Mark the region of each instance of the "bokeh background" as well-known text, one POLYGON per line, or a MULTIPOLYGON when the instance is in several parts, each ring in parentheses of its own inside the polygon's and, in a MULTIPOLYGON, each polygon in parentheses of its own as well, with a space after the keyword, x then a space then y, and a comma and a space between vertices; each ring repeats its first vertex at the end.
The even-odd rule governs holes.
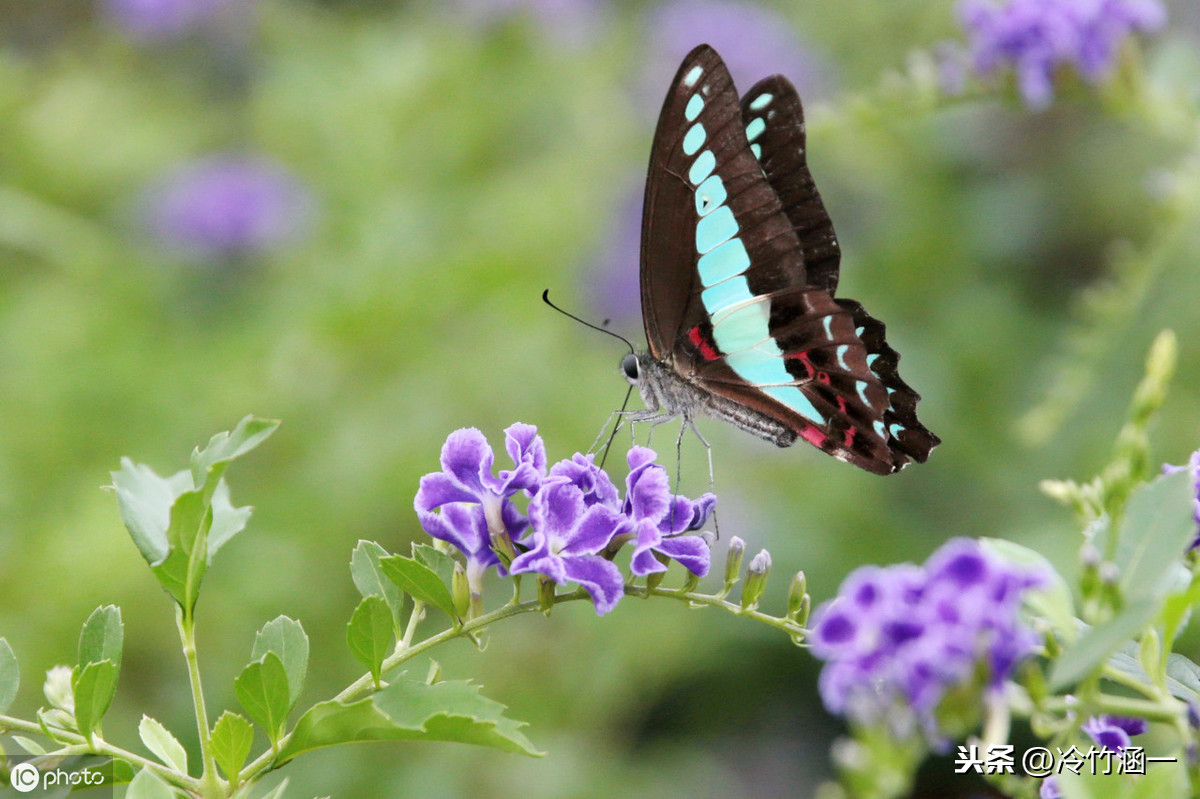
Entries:
MULTIPOLYGON (((770 550, 776 569, 765 603, 780 611, 790 573, 803 568, 818 602, 856 565, 921 559, 952 535, 1006 536, 1041 550, 1068 573, 1080 540, 1074 519, 1037 492, 1041 477, 1090 477, 1105 461, 1154 334, 1170 326, 1181 340, 1180 372, 1155 432, 1156 457, 1179 463, 1200 443, 1200 145, 1200 14, 1189 0, 1168 3, 1168 26, 1129 52, 1114 82, 1098 89, 1065 74, 1050 108, 1028 110, 1004 77, 951 94, 942 55, 964 39, 951 2, 923 0, 785 2, 514 0, 391 3, 366 0, 49 0, 0 4, 0 630, 21 658, 24 682, 15 713, 34 713, 42 671, 73 660, 80 623, 100 603, 122 606, 127 646, 119 696, 105 723, 105 736, 134 747, 141 712, 159 718, 196 752, 190 700, 169 604, 126 535, 105 484, 123 454, 167 474, 184 467, 189 449, 251 412, 285 420, 270 443, 230 470, 234 501, 257 508, 249 528, 222 551, 198 606, 210 715, 237 704, 231 686, 262 623, 282 613, 302 621, 314 645, 304 706, 329 696, 360 673, 344 645, 344 625, 357 599, 346 568, 355 541, 367 537, 397 552, 422 537, 410 505, 421 473, 436 470, 439 445, 453 428, 477 425, 498 446, 509 422, 537 423, 555 460, 587 447, 624 394, 620 345, 542 306, 542 289, 571 310, 639 340, 637 211, 655 115, 681 56, 703 40, 719 48, 742 89, 773 71, 788 74, 806 97, 811 163, 844 248, 841 290, 886 322, 906 379, 924 395, 921 419, 945 441, 927 464, 881 480, 800 445, 783 452, 717 422, 701 425, 713 445, 722 533, 770 550)), ((494 627, 484 653, 461 641, 436 653, 447 677, 477 679, 550 755, 539 761, 456 745, 366 745, 322 751, 288 766, 293 795, 486 797, 805 796, 829 771, 829 743, 840 728, 819 709, 813 660, 779 635, 724 614, 690 611, 671 601, 627 601, 601 620, 582 602, 494 627)), ((684 443, 684 493, 707 489, 705 453, 693 439, 684 443)))

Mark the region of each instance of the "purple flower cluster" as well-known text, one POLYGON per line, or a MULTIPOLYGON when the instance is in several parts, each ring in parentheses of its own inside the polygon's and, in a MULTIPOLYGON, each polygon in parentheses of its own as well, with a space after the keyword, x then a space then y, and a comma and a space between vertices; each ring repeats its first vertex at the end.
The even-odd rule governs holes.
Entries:
POLYGON ((1053 99, 1055 70, 1071 64, 1084 79, 1096 85, 1110 74, 1120 45, 1132 32, 1153 32, 1165 23, 1165 12, 1158 0, 1007 0, 999 4, 991 0, 963 0, 959 6, 960 20, 969 39, 970 58, 977 73, 986 77, 1005 66, 1013 66, 1021 94, 1031 108, 1045 108, 1053 99))
POLYGON ((149 226, 163 240, 183 249, 208 257, 225 257, 264 250, 297 237, 311 217, 312 197, 302 183, 281 165, 267 158, 237 153, 225 153, 183 164, 164 177, 147 194, 146 210, 149 226))
POLYGON ((1200 547, 1200 450, 1193 452, 1187 465, 1178 466, 1164 463, 1163 474, 1169 474, 1185 470, 1190 470, 1193 481, 1193 512, 1197 527, 1197 534, 1189 549, 1194 550, 1200 547))
POLYGON ((709 493, 694 501, 673 494, 665 468, 654 463, 657 454, 645 447, 634 447, 628 454, 629 471, 624 501, 608 475, 594 463, 594 456, 579 453, 548 468, 545 447, 534 426, 517 423, 505 430, 506 449, 515 467, 493 475, 494 454, 481 432, 473 428, 459 429, 448 437, 441 451, 442 471, 422 476, 414 505, 424 531, 454 546, 466 557, 468 584, 477 597, 483 575, 494 565, 503 574, 537 573, 558 584, 577 583, 589 592, 599 615, 610 611, 623 595, 623 576, 611 559, 626 542, 634 544, 630 572, 639 577, 664 571, 672 558, 697 575, 706 575, 711 560, 708 546, 701 537, 682 534, 700 529, 713 511, 716 499, 709 493), (528 515, 522 513, 513 501, 521 493, 529 498, 528 515), (499 552, 509 554, 511 561, 502 561, 499 552))
POLYGON ((1031 653, 1038 638, 1017 619, 1024 590, 1041 584, 1042 578, 989 554, 973 539, 952 539, 931 556, 924 566, 863 567, 847 576, 836 598, 816 609, 811 640, 813 654, 826 662, 818 682, 823 701, 828 710, 865 725, 895 716, 905 706, 930 739, 937 740, 935 712, 943 695, 951 688, 968 685, 976 675, 985 674, 987 690, 998 690, 1020 660, 1031 653))

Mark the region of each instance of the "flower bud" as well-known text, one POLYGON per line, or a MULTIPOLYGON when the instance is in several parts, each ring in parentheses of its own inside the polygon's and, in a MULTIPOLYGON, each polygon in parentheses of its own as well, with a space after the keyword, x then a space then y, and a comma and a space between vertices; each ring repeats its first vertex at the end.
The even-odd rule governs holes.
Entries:
POLYGON ((803 571, 799 571, 793 578, 789 586, 787 598, 787 617, 794 620, 804 605, 804 601, 807 597, 806 586, 806 578, 803 571))
POLYGON ((756 608, 761 597, 765 590, 771 566, 771 559, 767 550, 763 549, 752 558, 746 572, 746 580, 742 590, 741 607, 745 610, 751 610, 756 608))
POLYGON ((740 537, 733 536, 729 542, 724 577, 724 592, 728 592, 739 578, 744 557, 745 543, 740 537))
POLYGON ((538 598, 542 612, 548 616, 554 605, 556 584, 555 582, 544 576, 539 576, 538 581, 538 598))
POLYGON ((464 566, 456 560, 451 580, 451 593, 455 611, 460 618, 466 618, 470 607, 471 592, 464 566))
POLYGON ((63 665, 56 665, 46 672, 46 678, 43 688, 43 693, 52 708, 65 711, 73 716, 74 712, 74 698, 71 684, 72 672, 71 667, 63 665))
POLYGON ((516 556, 515 548, 511 539, 507 532, 502 530, 502 531, 490 534, 490 541, 492 550, 496 554, 506 571, 516 556))

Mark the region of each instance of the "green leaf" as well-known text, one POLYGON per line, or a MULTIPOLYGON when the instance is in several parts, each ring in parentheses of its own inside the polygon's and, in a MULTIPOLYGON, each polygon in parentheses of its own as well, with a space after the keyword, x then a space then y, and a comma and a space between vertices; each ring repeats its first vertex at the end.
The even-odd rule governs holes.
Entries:
POLYGON ((1166 672, 1168 689, 1172 695, 1186 701, 1200 699, 1200 666, 1182 654, 1169 653, 1166 672))
POLYGON ((78 663, 83 664, 98 662, 105 660, 111 661, 119 672, 122 657, 123 643, 123 625, 120 610, 116 606, 108 605, 97 608, 88 618, 83 625, 78 644, 78 663))
POLYGON ((253 729, 251 723, 244 717, 239 714, 226 710, 217 721, 212 731, 211 744, 213 755, 226 777, 231 781, 235 781, 251 750, 253 742, 253 729))
POLYGON ((315 705, 302 716, 280 753, 279 762, 284 762, 304 752, 327 746, 358 741, 397 740, 449 741, 492 747, 508 752, 537 756, 542 755, 519 730, 525 724, 503 717, 504 706, 478 694, 478 687, 463 681, 440 682, 432 685, 402 678, 369 698, 349 703, 329 701, 315 705))
POLYGON ((384 575, 379 559, 390 555, 383 547, 372 541, 360 540, 352 553, 351 572, 355 586, 363 597, 372 596, 382 597, 387 603, 392 613, 394 629, 399 636, 401 615, 403 608, 404 594, 399 587, 384 575))
POLYGON ((377 596, 369 596, 364 598, 356 608, 348 625, 347 634, 347 641, 352 653, 357 660, 369 669, 374 680, 378 685, 382 662, 394 648, 395 633, 391 609, 383 599, 377 596))
POLYGON ((251 660, 259 660, 269 652, 275 654, 283 665, 288 679, 289 698, 288 711, 294 706, 303 688, 306 676, 309 653, 309 641, 300 622, 282 615, 267 624, 258 632, 252 649, 251 660))
POLYGON ((980 542, 984 549, 1013 564, 1045 576, 1046 582, 1044 586, 1025 592, 1024 602, 1034 613, 1043 618, 1068 641, 1074 640, 1077 630, 1077 626, 1070 589, 1064 578, 1059 574, 1045 557, 1031 549, 1002 539, 982 538, 980 542))
POLYGON ((5 639, 0 636, 0 713, 5 713, 15 700, 18 693, 20 678, 19 664, 15 654, 5 639))
POLYGON ((159 758, 162 763, 185 775, 188 773, 186 751, 176 738, 160 723, 147 715, 143 715, 138 729, 140 738, 147 748, 159 758))
POLYGON ((289 783, 289 779, 285 778, 276 786, 268 792, 260 797, 260 799, 281 799, 289 783))
POLYGON ((1117 559, 1121 574, 1120 588, 1126 603, 1112 619, 1085 632, 1053 665, 1049 681, 1051 690, 1058 691, 1075 684, 1090 674, 1156 617, 1160 612, 1163 598, 1177 585, 1174 579, 1163 579, 1164 575, 1173 575, 1187 546, 1195 535, 1192 511, 1192 490, 1190 473, 1184 471, 1160 477, 1148 484, 1141 486, 1130 495, 1121 529, 1117 559))
POLYGON ((96 729, 111 703, 116 691, 118 671, 113 661, 104 660, 83 664, 76 667, 72 674, 72 684, 76 723, 81 734, 88 737, 96 729))
POLYGON ((455 565, 454 558, 430 545, 413 542, 412 547, 412 554, 414 558, 425 565, 437 574, 445 585, 450 585, 455 565))
POLYGON ((414 559, 396 555, 380 559, 380 563, 386 576, 404 591, 417 600, 441 609, 452 618, 456 617, 452 597, 447 585, 432 569, 414 559))
POLYGON ((236 507, 232 505, 228 483, 223 479, 218 482, 211 501, 213 520, 208 539, 208 562, 211 566, 213 557, 222 546, 245 528, 253 510, 250 506, 236 507))
POLYGON ((274 652, 267 652, 262 659, 249 664, 235 680, 235 692, 241 704, 251 719, 263 727, 273 743, 279 739, 290 706, 288 676, 281 660, 274 652))
POLYGON ((176 794, 171 787, 154 773, 147 769, 142 769, 133 778, 128 787, 125 795, 126 799, 175 799, 176 794))
POLYGON ((198 487, 205 487, 210 475, 223 471, 223 467, 231 461, 251 451, 268 438, 279 427, 279 420, 262 419, 249 415, 242 419, 232 431, 219 433, 213 436, 205 448, 195 450, 191 457, 191 472, 194 485, 198 487))
POLYGON ((38 742, 23 736, 14 735, 11 739, 16 743, 26 752, 35 756, 41 756, 46 754, 47 750, 38 742))
POLYGON ((1131 494, 1123 522, 1117 564, 1121 572, 1120 589, 1127 602, 1149 599, 1158 600, 1173 588, 1173 582, 1162 578, 1174 570, 1195 535, 1195 525, 1192 506, 1194 489, 1190 472, 1186 470, 1160 477, 1148 484, 1140 487, 1131 494))
POLYGON ((143 557, 153 566, 161 562, 168 554, 167 529, 169 525, 171 507, 179 494, 192 488, 190 475, 184 471, 170 478, 162 478, 146 465, 136 464, 128 458, 122 458, 120 470, 111 472, 112 487, 115 491, 122 520, 143 557))

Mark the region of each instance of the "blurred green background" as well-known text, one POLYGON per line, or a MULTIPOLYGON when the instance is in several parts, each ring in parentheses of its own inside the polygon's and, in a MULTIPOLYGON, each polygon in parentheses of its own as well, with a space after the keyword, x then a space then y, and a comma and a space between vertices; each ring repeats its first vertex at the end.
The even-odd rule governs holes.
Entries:
MULTIPOLYGON (((945 441, 926 464, 882 480, 801 445, 783 451, 715 422, 701 424, 714 449, 722 533, 771 551, 776 571, 765 602, 779 611, 790 574, 803 568, 818 602, 856 565, 921 559, 952 535, 999 535, 1036 547, 1069 572, 1079 541, 1075 520, 1036 491, 1041 477, 1089 477, 1104 463, 1153 335, 1170 326, 1181 339, 1180 372, 1155 434, 1156 458, 1181 463, 1200 442, 1199 144, 1200 16, 1188 0, 1170 5, 1170 25, 1141 49, 1143 67, 1098 93, 1067 76, 1054 107, 1033 115, 1004 87, 955 98, 936 93, 936 47, 961 38, 951 2, 854 0, 802 3, 503 1, 398 4, 365 0, 199 0, 164 2, 50 0, 0 5, 0 630, 21 658, 24 682, 15 713, 29 717, 40 704, 40 674, 74 658, 79 624, 100 603, 121 605, 128 641, 120 690, 104 734, 133 748, 141 712, 157 717, 195 750, 195 731, 170 605, 122 528, 112 496, 101 489, 123 454, 167 474, 184 467, 190 448, 250 412, 285 420, 278 434, 229 474, 235 502, 257 508, 249 528, 222 551, 199 602, 199 636, 211 717, 236 704, 231 686, 262 623, 282 613, 302 621, 314 645, 304 706, 331 695, 361 672, 344 647, 344 625, 357 599, 346 567, 355 541, 368 537, 397 552, 421 537, 411 497, 451 429, 477 425, 498 448, 511 421, 537 423, 555 460, 587 447, 624 394, 619 345, 546 309, 540 294, 639 340, 636 205, 658 106, 682 54, 705 39, 725 55, 741 88, 776 70, 793 77, 809 107, 811 163, 844 247, 841 290, 886 322, 906 380, 924 395, 921 419, 945 441)), ((487 797, 696 796, 805 796, 826 773, 835 724, 819 709, 813 660, 779 636, 740 620, 667 602, 626 601, 600 621, 585 602, 510 621, 492 630, 485 653, 459 641, 436 653, 447 677, 477 679, 551 756, 538 761, 455 745, 369 745, 318 752, 287 767, 295 795, 487 797)), ((684 493, 708 488, 704 451, 691 439, 684 445, 684 493)))

